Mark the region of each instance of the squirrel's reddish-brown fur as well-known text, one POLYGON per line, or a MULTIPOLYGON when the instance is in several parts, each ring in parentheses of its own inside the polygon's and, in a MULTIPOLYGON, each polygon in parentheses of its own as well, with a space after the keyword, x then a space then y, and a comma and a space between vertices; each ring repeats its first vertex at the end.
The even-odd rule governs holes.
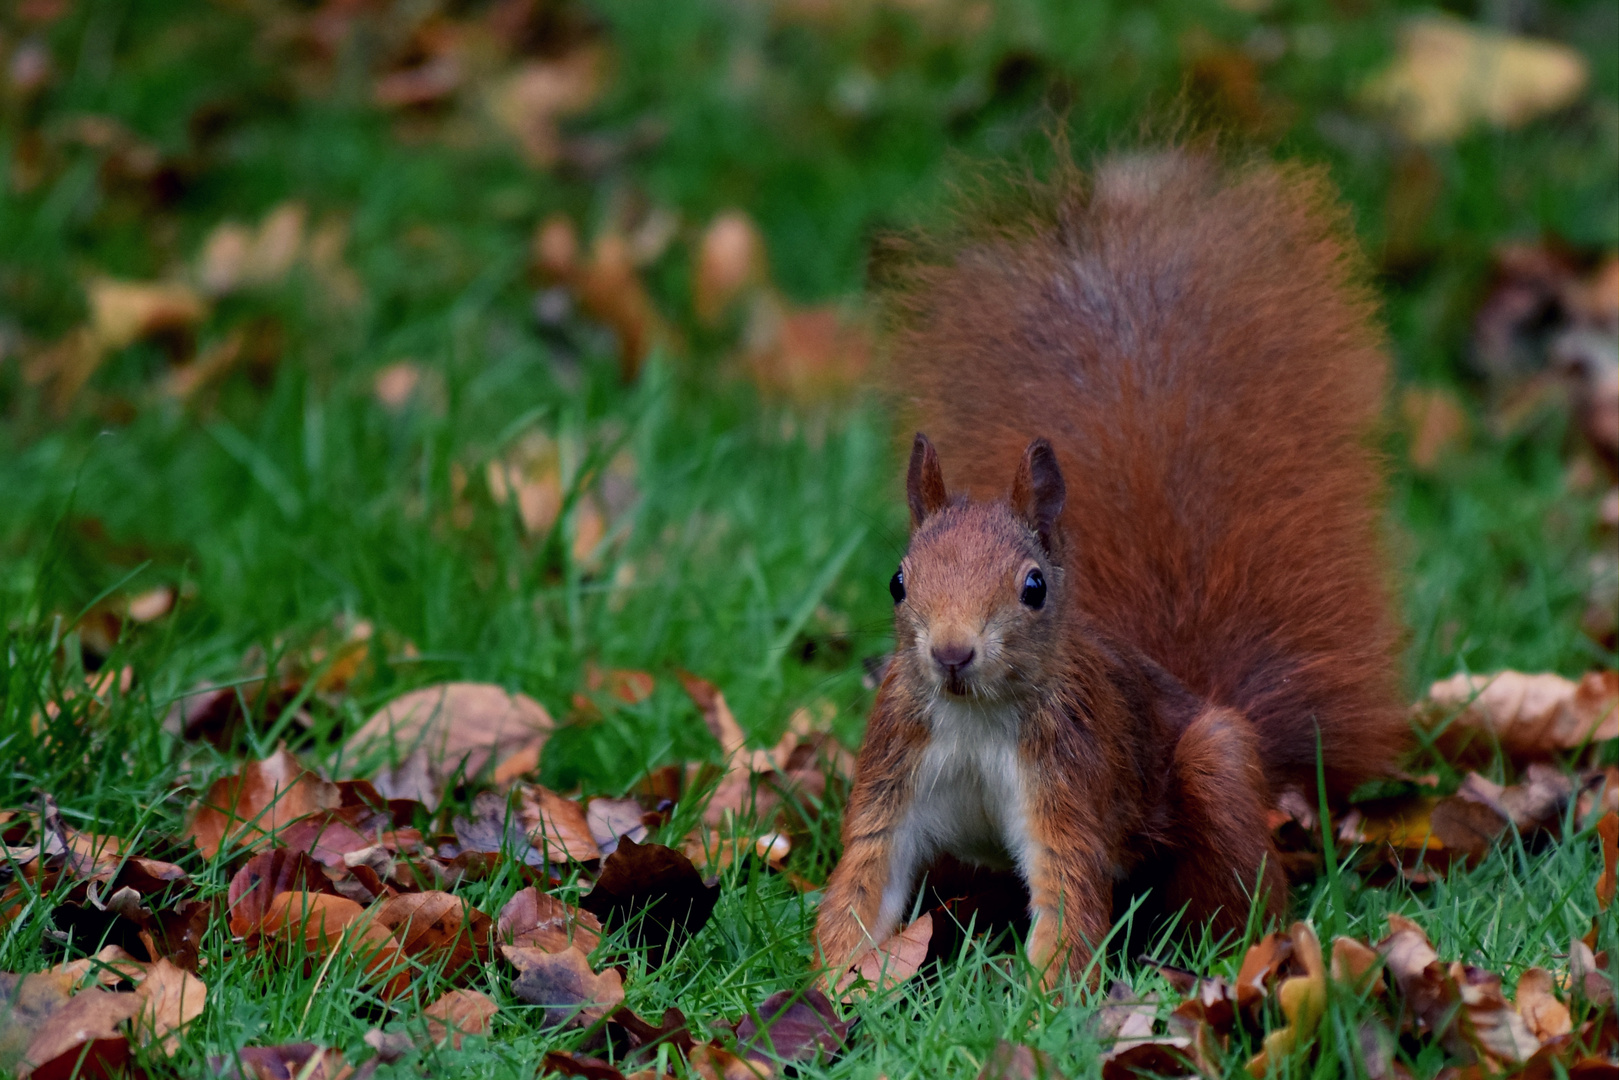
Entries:
POLYGON ((904 322, 894 341, 893 379, 915 428, 930 435, 951 485, 982 499, 1001 496, 1031 437, 1051 440, 1068 488, 1063 517, 1080 604, 1097 622, 1141 648, 1199 695, 1244 712, 1258 732, 1270 782, 1314 785, 1318 729, 1332 797, 1386 769, 1408 733, 1395 676, 1396 623, 1391 619, 1378 519, 1381 473, 1368 440, 1382 408, 1387 368, 1369 294, 1358 279, 1343 220, 1322 177, 1314 171, 1263 166, 1225 177, 1209 155, 1171 151, 1108 162, 1090 184, 1068 175, 1049 188, 1044 214, 969 240, 949 263, 915 267, 894 299, 904 322))
POLYGON ((892 382, 919 431, 909 482, 915 532, 898 590, 896 658, 878 695, 845 821, 845 853, 822 904, 817 941, 833 966, 886 934, 926 858, 998 840, 1029 886, 1035 918, 1030 954, 1078 970, 1107 929, 1115 880, 1152 890, 1164 910, 1239 929, 1257 889, 1273 915, 1286 898, 1264 817, 1283 787, 1315 793, 1318 753, 1332 799, 1390 767, 1408 732, 1398 694, 1396 646, 1379 531, 1380 466, 1367 441, 1381 408, 1387 365, 1341 217, 1318 173, 1266 165, 1226 170, 1209 154, 1180 149, 1109 159, 1087 180, 1074 171, 1033 192, 1028 212, 922 244, 896 279, 892 382), (1043 568, 1052 600, 1030 607, 1021 592, 1043 568))

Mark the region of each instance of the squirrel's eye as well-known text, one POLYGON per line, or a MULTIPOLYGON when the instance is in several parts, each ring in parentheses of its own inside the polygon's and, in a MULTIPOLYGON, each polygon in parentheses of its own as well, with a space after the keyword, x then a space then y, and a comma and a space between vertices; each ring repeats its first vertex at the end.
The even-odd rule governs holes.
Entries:
POLYGON ((1042 572, 1038 569, 1032 569, 1026 574, 1020 595, 1020 600, 1024 605, 1033 609, 1038 609, 1042 607, 1045 601, 1047 589, 1042 572))
POLYGON ((902 569, 896 571, 889 582, 889 590, 894 602, 898 604, 905 599, 906 593, 903 573, 902 569))

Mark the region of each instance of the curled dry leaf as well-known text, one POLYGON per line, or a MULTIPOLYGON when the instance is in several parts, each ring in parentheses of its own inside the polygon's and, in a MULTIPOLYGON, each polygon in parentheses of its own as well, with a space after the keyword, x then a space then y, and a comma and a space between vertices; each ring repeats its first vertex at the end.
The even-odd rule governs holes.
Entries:
POLYGON ((542 746, 556 726, 546 709, 535 700, 493 684, 457 682, 431 686, 405 694, 374 714, 345 744, 345 755, 360 756, 386 745, 393 748, 392 764, 377 776, 377 788, 389 798, 417 799, 430 809, 437 806, 444 785, 454 776, 476 777, 492 759, 496 762, 537 744, 542 746))
POLYGON ((543 1007, 546 1027, 586 1026, 600 1020, 622 1004, 624 994, 621 978, 616 970, 610 968, 599 974, 592 970, 584 953, 575 947, 556 953, 531 952, 527 958, 530 964, 513 983, 513 992, 525 1002, 543 1007))
POLYGON ((247 763, 239 774, 216 780, 194 810, 183 836, 190 839, 204 856, 212 859, 228 841, 254 846, 262 844, 273 832, 303 816, 340 805, 339 788, 304 769, 293 756, 282 747, 265 760, 247 763))
POLYGON ((1266 1035, 1262 1052, 1248 1062, 1247 1069, 1252 1076, 1262 1077, 1301 1047, 1309 1045, 1326 1006, 1326 968, 1319 942, 1312 928, 1306 922, 1294 923, 1290 933, 1294 955, 1305 969, 1304 974, 1285 979, 1278 990, 1279 1004, 1289 1024, 1266 1035))
POLYGON ((1526 674, 1510 670, 1491 675, 1459 675, 1433 684, 1419 712, 1431 722, 1460 710, 1439 736, 1439 747, 1455 760, 1473 739, 1481 739, 1487 747, 1493 739, 1516 761, 1544 758, 1594 742, 1619 737, 1619 671, 1590 672, 1577 682, 1552 674, 1526 674))
POLYGON ((551 894, 529 887, 518 891, 501 911, 496 924, 497 937, 501 942, 518 947, 531 947, 550 952, 559 952, 576 945, 586 954, 594 951, 600 940, 602 925, 593 913, 570 906, 551 894))
POLYGON ((845 995, 844 1001, 852 1000, 856 992, 896 985, 914 976, 927 957, 933 933, 933 916, 929 911, 879 945, 874 946, 856 958, 850 968, 837 982, 835 991, 845 995))
POLYGON ((1346 986, 1353 992, 1359 994, 1382 994, 1385 988, 1380 967, 1381 961, 1375 949, 1356 939, 1340 936, 1333 940, 1330 963, 1330 973, 1333 980, 1346 986))
POLYGON ((1496 1061, 1516 1064, 1527 1061, 1540 1047, 1540 1040, 1530 1033, 1523 1017, 1504 997, 1500 975, 1470 965, 1454 963, 1450 966, 1450 975, 1458 990, 1470 1023, 1472 1042, 1496 1061))
POLYGON ((1444 142, 1456 139, 1480 120, 1501 128, 1516 128, 1536 117, 1564 107, 1578 99, 1588 83, 1587 65, 1579 52, 1565 45, 1508 35, 1446 16, 1425 16, 1410 20, 1402 31, 1398 55, 1391 66, 1367 85, 1363 94, 1369 103, 1392 112, 1397 125, 1407 137, 1420 142, 1444 142))
POLYGON ((463 1035, 487 1035, 490 1023, 498 1010, 497 1004, 483 994, 469 990, 450 990, 425 1009, 424 1014, 428 1021, 429 1036, 436 1042, 443 1042, 448 1036, 454 1049, 460 1049, 463 1035))

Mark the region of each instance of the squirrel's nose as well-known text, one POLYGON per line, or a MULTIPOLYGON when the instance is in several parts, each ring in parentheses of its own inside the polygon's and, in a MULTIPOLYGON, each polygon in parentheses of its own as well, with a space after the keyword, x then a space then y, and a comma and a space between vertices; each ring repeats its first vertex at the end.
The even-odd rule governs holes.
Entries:
POLYGON ((931 654, 936 663, 953 675, 958 673, 974 660, 975 652, 973 646, 961 644, 949 644, 932 646, 931 654))

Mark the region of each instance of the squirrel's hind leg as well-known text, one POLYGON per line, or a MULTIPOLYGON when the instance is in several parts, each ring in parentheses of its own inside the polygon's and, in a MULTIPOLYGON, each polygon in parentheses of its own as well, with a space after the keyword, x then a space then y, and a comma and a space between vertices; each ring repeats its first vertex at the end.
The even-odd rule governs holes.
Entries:
POLYGON ((1268 920, 1280 920, 1287 907, 1287 884, 1267 826, 1267 789, 1256 732, 1244 716, 1232 709, 1208 706, 1193 720, 1177 742, 1173 764, 1173 837, 1161 880, 1163 910, 1170 913, 1184 909, 1187 927, 1208 926, 1214 935, 1242 935, 1252 906, 1258 903, 1268 920))

